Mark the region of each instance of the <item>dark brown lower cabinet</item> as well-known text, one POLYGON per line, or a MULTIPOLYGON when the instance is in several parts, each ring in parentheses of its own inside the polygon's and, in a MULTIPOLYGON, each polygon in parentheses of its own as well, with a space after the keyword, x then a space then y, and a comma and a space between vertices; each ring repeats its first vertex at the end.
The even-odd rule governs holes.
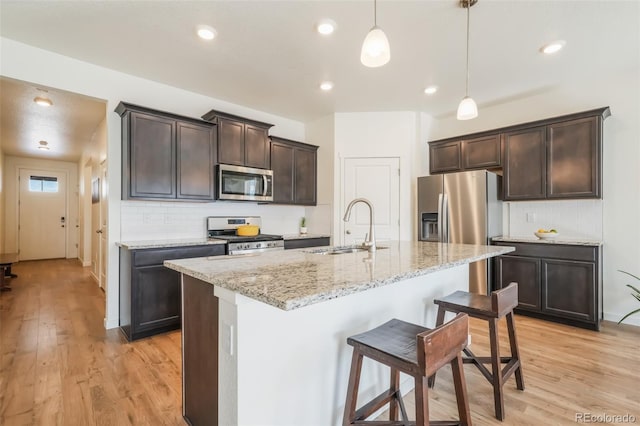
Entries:
POLYGON ((225 245, 216 245, 139 249, 130 250, 120 247, 120 296, 119 305, 120 319, 119 326, 129 341, 180 328, 181 320, 181 302, 180 273, 162 266, 165 260, 221 255, 225 255, 225 245))
POLYGON ((598 330, 602 313, 601 288, 601 247, 555 244, 495 242, 496 245, 516 247, 516 251, 509 254, 495 258, 494 288, 503 288, 511 282, 518 282, 519 298, 518 313, 585 328, 598 330))
POLYGON ((212 285, 191 277, 184 275, 182 288, 183 296, 182 340, 183 416, 188 423, 194 426, 218 424, 218 352, 219 300, 214 294, 214 289, 212 285))
POLYGON ((326 246, 330 245, 330 237, 318 237, 316 238, 305 238, 285 240, 284 243, 284 249, 292 249, 314 247, 326 246))

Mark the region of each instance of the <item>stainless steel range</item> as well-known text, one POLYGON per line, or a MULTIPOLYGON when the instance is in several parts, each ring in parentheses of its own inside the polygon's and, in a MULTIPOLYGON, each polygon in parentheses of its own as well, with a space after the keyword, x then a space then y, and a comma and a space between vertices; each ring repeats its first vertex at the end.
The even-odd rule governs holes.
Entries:
POLYGON ((275 235, 258 233, 258 235, 252 236, 240 236, 236 235, 236 230, 239 226, 251 224, 261 227, 261 218, 258 216, 249 216, 241 217, 237 216, 229 217, 219 217, 216 216, 207 218, 207 237, 210 239, 220 239, 227 240, 226 253, 230 255, 247 254, 284 249, 284 238, 280 235, 275 235))

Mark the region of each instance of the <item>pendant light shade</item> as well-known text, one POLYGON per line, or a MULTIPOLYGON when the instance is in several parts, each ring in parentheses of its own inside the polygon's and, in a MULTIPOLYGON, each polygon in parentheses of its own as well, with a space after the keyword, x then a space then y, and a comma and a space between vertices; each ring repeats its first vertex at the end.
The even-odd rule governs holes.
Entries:
POLYGON ((465 96, 458 106, 457 115, 457 120, 467 120, 475 118, 478 116, 478 111, 477 106, 475 102, 471 97, 465 96))
POLYGON ((467 8, 467 29, 466 52, 466 85, 465 96, 459 104, 457 112, 457 120, 467 120, 476 118, 478 115, 478 110, 475 102, 469 95, 469 43, 470 13, 470 9, 478 0, 461 0, 460 2, 461 6, 467 8))
POLYGON ((390 61, 390 47, 389 42, 383 30, 377 26, 377 13, 376 0, 374 0, 374 25, 367 35, 363 43, 361 51, 361 60, 362 64, 368 67, 379 67, 384 65, 390 61))

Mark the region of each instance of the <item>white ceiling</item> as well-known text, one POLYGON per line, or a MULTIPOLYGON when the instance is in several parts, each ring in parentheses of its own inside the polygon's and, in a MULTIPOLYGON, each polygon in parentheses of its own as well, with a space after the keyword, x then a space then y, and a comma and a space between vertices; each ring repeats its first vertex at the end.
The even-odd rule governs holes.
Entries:
MULTIPOLYGON (((378 0, 378 24, 387 33, 391 46, 391 62, 383 67, 370 70, 359 63, 361 43, 373 23, 373 0, 313 1, 297 0, 281 1, 1 1, 0 32, 1 36, 138 76, 301 121, 307 121, 336 112, 414 110, 440 117, 452 116, 464 94, 466 9, 459 7, 457 0, 378 0), (313 28, 322 17, 337 21, 338 30, 331 36, 320 36, 313 28), (195 26, 204 23, 216 28, 219 36, 209 43, 195 37, 195 26), (332 80, 336 85, 331 93, 320 92, 318 85, 323 80, 332 80), (434 96, 424 95, 423 89, 433 83, 441 88, 434 96)), ((596 91, 598 78, 638 70, 639 1, 560 1, 480 0, 471 10, 470 95, 477 101, 479 108, 537 94, 576 79, 592 80, 596 91), (567 40, 566 49, 554 56, 544 56, 537 51, 543 44, 556 39, 567 40)))
POLYGON ((7 78, 0 77, 0 149, 7 155, 45 158, 55 160, 75 162, 79 160, 84 146, 90 142, 96 129, 106 114, 106 103, 89 97, 49 88, 7 78), (35 97, 46 97, 53 102, 53 106, 43 107, 34 102, 35 97), (51 150, 45 151, 37 149, 41 140, 47 141, 51 150))

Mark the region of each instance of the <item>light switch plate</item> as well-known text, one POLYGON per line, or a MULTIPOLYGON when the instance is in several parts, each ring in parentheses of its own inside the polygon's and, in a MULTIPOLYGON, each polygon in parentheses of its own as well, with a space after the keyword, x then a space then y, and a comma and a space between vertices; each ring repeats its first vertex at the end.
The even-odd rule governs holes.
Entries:
POLYGON ((535 223, 536 221, 536 214, 534 213, 526 213, 526 219, 528 223, 535 223))

